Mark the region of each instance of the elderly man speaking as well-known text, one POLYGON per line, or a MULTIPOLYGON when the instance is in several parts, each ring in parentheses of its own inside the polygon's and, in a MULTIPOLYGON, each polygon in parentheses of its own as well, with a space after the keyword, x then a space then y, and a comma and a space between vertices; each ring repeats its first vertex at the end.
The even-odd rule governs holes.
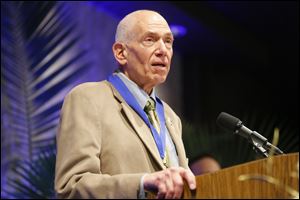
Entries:
POLYGON ((166 80, 170 68, 173 51, 172 47, 174 39, 167 22, 161 15, 156 12, 147 10, 139 10, 129 14, 122 19, 118 25, 115 38, 115 42, 112 47, 113 52, 118 65, 118 71, 109 76, 105 81, 82 84, 76 87, 66 96, 61 113, 60 125, 57 137, 57 156, 55 180, 55 190, 59 198, 145 198, 148 191, 155 193, 157 198, 178 198, 182 196, 184 182, 186 181, 191 189, 195 189, 196 185, 195 177, 189 168, 181 136, 181 122, 179 118, 170 107, 156 96, 155 87, 166 80))

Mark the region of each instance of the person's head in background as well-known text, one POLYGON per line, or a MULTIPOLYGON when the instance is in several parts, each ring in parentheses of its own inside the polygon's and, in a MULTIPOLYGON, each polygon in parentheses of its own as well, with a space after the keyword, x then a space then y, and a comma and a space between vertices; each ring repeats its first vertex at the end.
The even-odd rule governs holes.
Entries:
POLYGON ((199 175, 207 173, 211 173, 217 171, 221 169, 221 165, 219 163, 215 158, 215 157, 210 154, 205 153, 200 155, 191 161, 190 166, 191 171, 195 174, 193 175, 199 175))

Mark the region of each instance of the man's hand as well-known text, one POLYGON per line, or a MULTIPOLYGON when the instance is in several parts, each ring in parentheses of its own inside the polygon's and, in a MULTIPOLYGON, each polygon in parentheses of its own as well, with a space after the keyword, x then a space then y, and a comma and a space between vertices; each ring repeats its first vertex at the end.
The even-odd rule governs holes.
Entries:
POLYGON ((150 174, 145 175, 144 180, 144 188, 146 191, 157 192, 157 196, 155 196, 159 199, 163 198, 170 199, 177 198, 181 198, 183 190, 184 183, 184 179, 186 181, 189 186, 190 189, 193 190, 196 188, 196 182, 194 174, 189 170, 185 169, 181 167, 172 167, 161 171, 150 174))

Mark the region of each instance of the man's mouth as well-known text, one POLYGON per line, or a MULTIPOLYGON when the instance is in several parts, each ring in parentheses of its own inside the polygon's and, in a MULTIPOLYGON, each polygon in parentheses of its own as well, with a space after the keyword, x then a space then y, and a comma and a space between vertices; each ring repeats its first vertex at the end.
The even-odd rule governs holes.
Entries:
POLYGON ((166 64, 164 63, 154 63, 150 65, 153 65, 151 66, 158 67, 166 67, 166 64))

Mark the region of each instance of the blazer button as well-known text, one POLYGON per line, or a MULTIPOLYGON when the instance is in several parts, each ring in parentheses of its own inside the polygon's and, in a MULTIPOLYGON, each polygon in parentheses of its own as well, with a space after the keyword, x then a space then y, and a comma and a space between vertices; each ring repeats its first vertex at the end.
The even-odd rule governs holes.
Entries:
POLYGON ((171 126, 173 126, 172 120, 169 118, 168 120, 171 126))

